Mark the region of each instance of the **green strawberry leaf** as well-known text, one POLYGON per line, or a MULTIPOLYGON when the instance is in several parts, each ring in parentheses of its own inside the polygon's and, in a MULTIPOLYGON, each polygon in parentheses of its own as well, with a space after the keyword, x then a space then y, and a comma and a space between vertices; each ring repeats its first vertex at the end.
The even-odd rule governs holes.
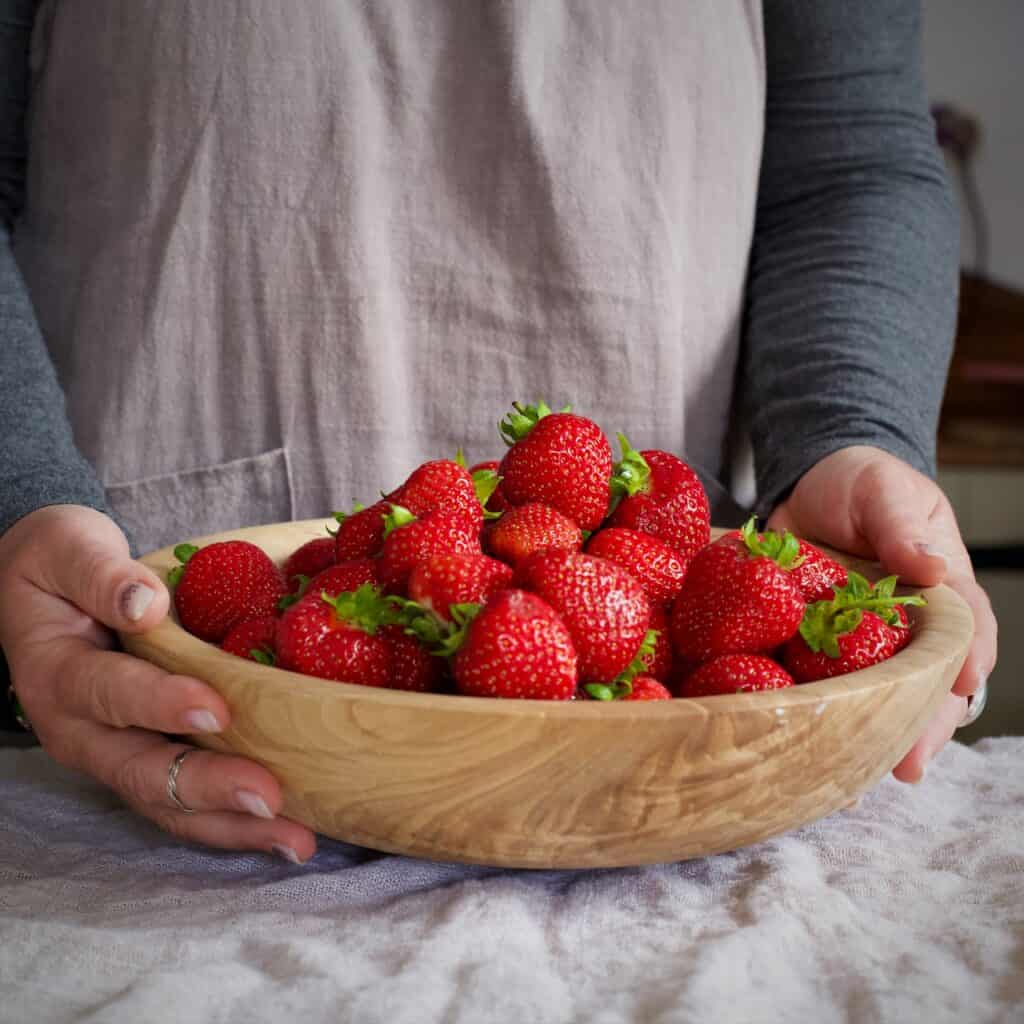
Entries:
POLYGON ((406 508, 396 504, 390 504, 390 511, 384 517, 385 528, 384 531, 384 538, 388 537, 393 531, 414 521, 417 517, 406 508))
POLYGON ((299 580, 299 586, 295 592, 285 595, 277 602, 276 606, 279 611, 284 611, 299 601, 306 591, 310 582, 310 577, 303 574, 297 574, 291 578, 299 580))
MULTIPOLYGON (((499 433, 506 445, 511 446, 526 437, 536 424, 546 416, 551 415, 552 411, 545 402, 539 400, 536 406, 524 405, 518 402, 513 402, 513 410, 499 424, 499 433)), ((559 412, 571 412, 572 406, 566 404, 559 412)))
POLYGON ((609 515, 623 498, 647 491, 650 486, 651 469, 649 465, 640 452, 633 448, 623 432, 617 432, 617 437, 621 450, 621 459, 614 465, 610 483, 612 506, 609 510, 609 515))
POLYGON ((800 540, 787 530, 781 533, 768 529, 758 533, 756 516, 751 516, 740 529, 741 539, 752 556, 769 558, 785 571, 796 568, 803 563, 804 559, 800 554, 800 540))
POLYGON ((391 600, 383 595, 379 587, 372 583, 364 583, 354 591, 344 592, 333 597, 326 591, 321 591, 320 597, 333 608, 336 618, 364 631, 370 635, 375 635, 378 629, 383 626, 403 623, 403 613, 391 600))
POLYGON ((463 452, 460 445, 460 447, 458 447, 453 461, 462 468, 467 468, 467 463, 463 452))
POLYGON ((252 659, 261 664, 271 666, 275 666, 275 658, 273 653, 268 647, 252 648, 249 653, 252 659))
POLYGON ((167 581, 170 586, 177 586, 184 572, 185 567, 191 558, 200 550, 198 546, 187 543, 180 543, 173 550, 174 557, 178 560, 180 564, 170 569, 167 573, 167 581))
POLYGON ((476 495, 481 505, 485 506, 502 480, 493 469, 480 469, 472 474, 472 478, 476 495))

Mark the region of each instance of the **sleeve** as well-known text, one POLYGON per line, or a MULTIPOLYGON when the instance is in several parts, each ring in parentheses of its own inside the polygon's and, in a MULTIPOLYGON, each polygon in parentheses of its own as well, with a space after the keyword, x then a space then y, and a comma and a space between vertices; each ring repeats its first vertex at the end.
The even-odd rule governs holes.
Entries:
POLYGON ((15 262, 10 238, 23 202, 26 153, 24 119, 29 90, 29 46, 38 0, 0 0, 0 354, 0 534, 25 514, 46 505, 64 503, 86 505, 108 513, 103 487, 92 468, 76 449, 65 409, 64 397, 35 318, 27 288, 15 262))
POLYGON ((767 75, 765 137, 749 277, 738 398, 751 434, 758 488, 758 512, 767 514, 809 468, 833 451, 856 443, 880 447, 930 475, 934 473, 936 429, 955 330, 959 263, 958 216, 944 164, 937 145, 923 81, 919 0, 764 0, 767 75))

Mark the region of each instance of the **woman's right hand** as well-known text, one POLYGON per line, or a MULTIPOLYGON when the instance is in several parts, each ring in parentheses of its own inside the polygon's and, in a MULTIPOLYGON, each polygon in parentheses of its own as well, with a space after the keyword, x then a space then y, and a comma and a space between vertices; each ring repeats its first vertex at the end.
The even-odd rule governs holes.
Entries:
POLYGON ((141 633, 154 627, 168 613, 169 593, 156 574, 131 558, 124 534, 108 516, 81 506, 57 505, 41 508, 17 521, 0 538, 0 641, 17 695, 44 749, 62 765, 86 773, 116 792, 129 806, 183 840, 222 848, 274 852, 294 862, 306 861, 316 849, 312 831, 277 814, 282 803, 279 784, 265 768, 244 758, 199 750, 182 762, 177 782, 178 797, 196 813, 186 813, 175 806, 166 792, 169 766, 185 745, 162 734, 219 732, 229 724, 230 712, 220 695, 196 678, 170 674, 134 656, 114 650, 114 629, 141 633))

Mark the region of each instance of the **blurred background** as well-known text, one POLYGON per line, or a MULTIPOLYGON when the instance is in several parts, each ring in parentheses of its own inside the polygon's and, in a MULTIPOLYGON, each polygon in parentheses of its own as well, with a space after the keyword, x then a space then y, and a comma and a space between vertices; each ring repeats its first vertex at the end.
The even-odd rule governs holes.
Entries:
POLYGON ((987 735, 1024 734, 1024 379, 1024 69, 1020 50, 1024 35, 1024 0, 924 0, 924 52, 927 81, 939 136, 958 195, 962 216, 962 286, 958 334, 939 430, 939 482, 953 504, 981 582, 991 597, 1000 627, 1000 659, 989 685, 989 705, 977 724, 956 734, 965 743, 987 735))

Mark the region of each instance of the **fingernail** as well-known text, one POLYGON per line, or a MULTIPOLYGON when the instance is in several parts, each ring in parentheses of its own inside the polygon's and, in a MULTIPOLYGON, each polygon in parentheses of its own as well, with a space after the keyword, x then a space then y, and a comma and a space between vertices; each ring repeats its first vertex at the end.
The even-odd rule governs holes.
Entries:
POLYGON ((139 621, 143 616, 155 597, 155 591, 142 583, 135 582, 127 585, 120 594, 120 606, 125 616, 131 621, 139 621))
POLYGON ((940 559, 948 565, 949 560, 948 555, 942 550, 927 542, 915 542, 914 547, 921 553, 929 557, 940 559))
POLYGON ((295 865, 300 865, 303 863, 300 859, 295 851, 289 847, 282 844, 272 844, 272 851, 287 861, 295 865))
POLYGON ((185 713, 183 717, 188 731, 193 732, 213 733, 221 731, 221 727, 217 719, 210 711, 202 709, 194 709, 185 713))
POLYGON ((240 790, 236 792, 236 798, 239 805, 247 812, 257 817, 264 819, 273 819, 274 816, 265 801, 257 794, 250 791, 240 790))

